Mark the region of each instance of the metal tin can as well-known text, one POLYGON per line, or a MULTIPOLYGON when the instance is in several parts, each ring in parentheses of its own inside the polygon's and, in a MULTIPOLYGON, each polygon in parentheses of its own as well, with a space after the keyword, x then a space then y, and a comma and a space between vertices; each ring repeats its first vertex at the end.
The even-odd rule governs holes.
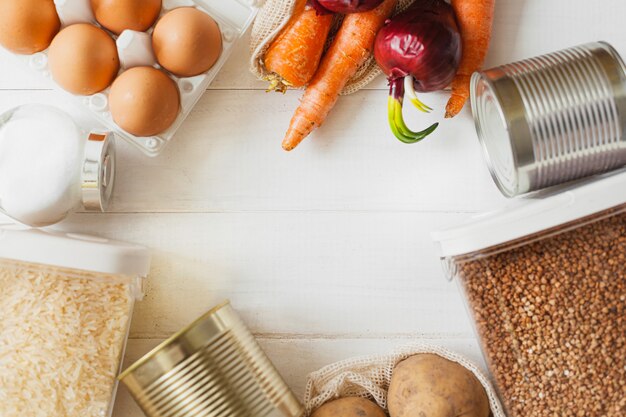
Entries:
POLYGON ((471 100, 477 132, 485 153, 488 166, 497 185, 506 196, 515 196, 579 178, 620 168, 626 164, 626 66, 616 50, 607 43, 596 42, 502 66, 474 74, 471 83, 471 100))
POLYGON ((229 302, 225 302, 210 311, 157 347, 122 373, 119 378, 128 388, 130 392, 148 417, 299 417, 304 413, 304 409, 286 384, 229 302))

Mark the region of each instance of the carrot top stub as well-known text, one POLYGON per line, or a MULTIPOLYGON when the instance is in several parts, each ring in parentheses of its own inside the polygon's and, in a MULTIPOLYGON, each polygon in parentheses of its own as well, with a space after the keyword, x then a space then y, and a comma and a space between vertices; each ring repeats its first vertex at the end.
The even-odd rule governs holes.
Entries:
POLYGON ((284 92, 289 87, 297 88, 304 87, 311 79, 318 68, 326 41, 333 21, 333 14, 320 14, 305 0, 299 0, 293 15, 287 24, 270 46, 264 56, 264 63, 266 70, 270 73, 266 78, 270 83, 268 91, 277 91, 284 92))

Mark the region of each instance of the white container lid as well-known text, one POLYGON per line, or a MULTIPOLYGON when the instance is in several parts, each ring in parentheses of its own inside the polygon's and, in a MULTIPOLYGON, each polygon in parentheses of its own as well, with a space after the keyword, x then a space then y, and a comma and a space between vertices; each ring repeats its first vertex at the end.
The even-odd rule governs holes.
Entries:
POLYGON ((149 271, 151 258, 149 250, 144 247, 81 234, 51 232, 34 229, 28 229, 18 226, 0 226, 0 258, 85 271, 133 277, 146 277, 149 271))
POLYGON ((548 195, 540 193, 527 197, 512 200, 511 204, 500 210, 479 215, 466 224, 442 231, 433 232, 431 236, 438 245, 441 258, 468 254, 509 242, 613 208, 626 203, 626 171, 616 173, 604 175, 572 185, 555 194, 548 195))

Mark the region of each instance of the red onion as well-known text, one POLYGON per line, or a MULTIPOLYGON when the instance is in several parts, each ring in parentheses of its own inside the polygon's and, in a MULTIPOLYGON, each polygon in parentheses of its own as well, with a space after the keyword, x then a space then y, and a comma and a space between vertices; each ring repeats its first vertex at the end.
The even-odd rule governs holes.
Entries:
POLYGON ((384 0, 311 0, 318 12, 322 12, 324 10, 330 12, 346 14, 369 11, 379 6, 384 0), (317 3, 317 8, 315 4, 315 3, 317 3))
POLYGON ((435 130, 438 122, 421 132, 413 132, 406 126, 402 114, 402 108, 405 91, 411 101, 421 111, 428 112, 432 110, 417 98, 415 91, 426 92, 439 90, 449 85, 456 73, 461 57, 461 38, 452 6, 442 0, 418 0, 408 10, 388 21, 378 34, 375 42, 374 53, 377 63, 388 77, 390 88, 388 106, 390 127, 398 139, 406 143, 418 142, 435 130))

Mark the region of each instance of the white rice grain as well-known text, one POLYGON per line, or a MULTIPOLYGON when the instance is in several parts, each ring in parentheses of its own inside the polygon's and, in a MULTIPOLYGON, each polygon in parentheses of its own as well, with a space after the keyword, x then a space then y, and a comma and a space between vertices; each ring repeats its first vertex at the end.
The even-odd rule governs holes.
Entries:
POLYGON ((36 266, 0 260, 0 417, 99 417, 106 415, 115 384, 128 327, 133 302, 129 283, 119 277, 40 268, 36 266))

